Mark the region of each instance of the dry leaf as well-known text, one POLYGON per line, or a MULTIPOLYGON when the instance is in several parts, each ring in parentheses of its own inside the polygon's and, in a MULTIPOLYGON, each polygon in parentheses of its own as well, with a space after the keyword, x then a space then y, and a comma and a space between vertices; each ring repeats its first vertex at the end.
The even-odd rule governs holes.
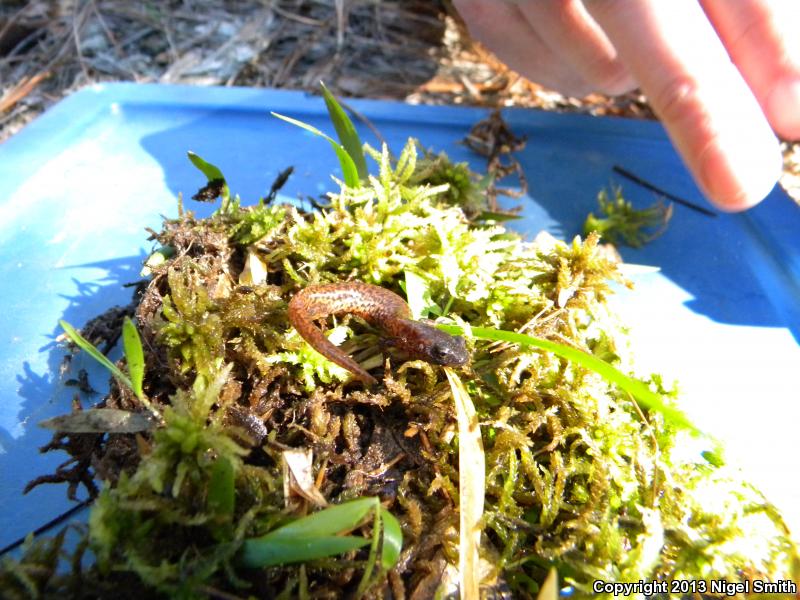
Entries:
POLYGON ((244 267, 239 277, 239 285, 254 286, 265 284, 267 280, 267 269, 266 265, 256 253, 249 249, 246 259, 244 267))
POLYGON ((479 553, 481 534, 481 520, 483 513, 485 493, 485 460, 479 423, 473 403, 457 374, 451 369, 446 367, 445 371, 450 384, 457 415, 459 443, 459 508, 460 522, 459 569, 461 596, 462 600, 480 600, 480 576, 479 553))
POLYGON ((299 496, 318 507, 327 507, 327 502, 315 484, 315 479, 313 473, 313 453, 310 448, 300 449, 287 450, 282 453, 283 465, 284 499, 288 507, 294 497, 299 496))
POLYGON ((96 408, 59 416, 40 422, 38 426, 65 433, 133 433, 151 430, 157 428, 157 423, 146 413, 107 408, 96 408))

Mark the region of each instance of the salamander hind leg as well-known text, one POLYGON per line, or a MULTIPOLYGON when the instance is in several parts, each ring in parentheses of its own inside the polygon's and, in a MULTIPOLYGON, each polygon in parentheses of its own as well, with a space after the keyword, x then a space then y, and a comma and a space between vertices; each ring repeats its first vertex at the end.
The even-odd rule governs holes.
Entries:
POLYGON ((373 377, 354 360, 326 338, 321 330, 315 327, 316 333, 311 336, 302 335, 310 345, 318 352, 333 362, 353 373, 355 377, 368 385, 373 385, 377 384, 377 380, 373 377))
POLYGON ((370 386, 377 384, 377 380, 373 377, 354 360, 331 342, 317 326, 307 320, 299 321, 296 318, 292 323, 298 332, 312 348, 331 361, 353 373, 355 377, 370 386))

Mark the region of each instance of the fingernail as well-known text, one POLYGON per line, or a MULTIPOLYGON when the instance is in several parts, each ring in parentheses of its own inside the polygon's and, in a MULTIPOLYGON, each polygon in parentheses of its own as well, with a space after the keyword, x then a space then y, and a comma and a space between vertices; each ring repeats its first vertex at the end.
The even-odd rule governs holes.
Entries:
POLYGON ((718 138, 705 149, 701 157, 699 179, 703 188, 713 203, 723 210, 730 211, 738 211, 745 210, 757 204, 767 196, 776 184, 782 172, 782 157, 777 140, 751 140, 746 137, 738 137, 727 141, 718 138))
POLYGON ((782 137, 794 140, 800 138, 800 81, 795 77, 788 77, 776 85, 769 97, 767 108, 771 124, 782 137))

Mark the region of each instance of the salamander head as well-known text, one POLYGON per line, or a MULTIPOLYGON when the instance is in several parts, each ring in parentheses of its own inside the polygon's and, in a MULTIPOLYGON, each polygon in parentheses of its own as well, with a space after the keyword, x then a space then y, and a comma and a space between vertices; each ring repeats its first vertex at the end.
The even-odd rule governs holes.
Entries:
POLYGON ((469 356, 464 338, 460 336, 452 336, 437 329, 432 329, 431 336, 431 342, 426 348, 427 360, 434 364, 446 366, 460 366, 467 363, 469 356))

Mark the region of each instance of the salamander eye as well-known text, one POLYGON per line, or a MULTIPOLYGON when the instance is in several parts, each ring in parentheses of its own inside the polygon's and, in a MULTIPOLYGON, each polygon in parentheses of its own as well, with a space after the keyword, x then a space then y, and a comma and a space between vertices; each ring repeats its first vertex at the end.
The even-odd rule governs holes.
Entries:
POLYGON ((441 340, 431 345, 431 350, 432 360, 441 365, 456 366, 460 366, 465 364, 469 361, 469 356, 464 338, 460 336, 448 336, 445 340, 441 340))
POLYGON ((429 348, 429 352, 432 358, 438 363, 447 359, 449 355, 449 350, 446 346, 441 344, 435 343, 429 348))
POLYGON ((441 365, 457 366, 466 363, 466 350, 464 346, 462 338, 454 338, 445 342, 440 342, 432 344, 429 349, 429 355, 433 363, 441 365), (462 342, 459 345, 458 341, 462 342))
POLYGON ((468 360, 468 355, 465 342, 463 338, 459 336, 453 336, 443 335, 428 345, 426 349, 426 354, 428 361, 434 364, 450 366, 459 366, 465 364, 468 360))

